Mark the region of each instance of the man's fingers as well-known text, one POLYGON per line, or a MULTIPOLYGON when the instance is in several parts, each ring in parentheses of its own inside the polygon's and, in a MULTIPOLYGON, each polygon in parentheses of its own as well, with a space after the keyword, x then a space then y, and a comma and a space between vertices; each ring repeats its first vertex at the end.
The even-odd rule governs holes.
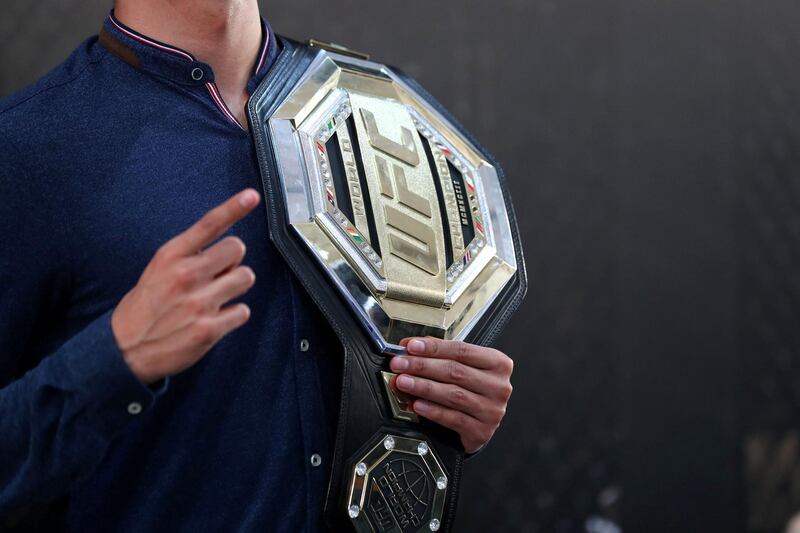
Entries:
POLYGON ((244 266, 240 266, 225 274, 220 276, 198 291, 193 297, 196 301, 206 302, 213 308, 218 308, 233 299, 247 292, 253 285, 255 281, 255 275, 250 267, 244 266))
POLYGON ((229 236, 202 251, 201 255, 191 260, 197 260, 201 270, 205 273, 204 279, 212 279, 218 275, 238 266, 245 256, 246 248, 243 242, 237 237, 229 236))
POLYGON ((412 406, 413 410, 422 417, 442 425, 458 433, 461 437, 466 452, 471 453, 478 449, 493 436, 494 428, 460 411, 448 408, 438 404, 424 400, 415 400, 412 406))
POLYGON ((219 312, 220 307, 229 301, 247 292, 253 285, 255 278, 253 271, 247 266, 238 266, 232 270, 206 282, 172 305, 165 306, 161 313, 161 318, 148 333, 146 339, 152 340, 167 336, 204 317, 219 312))
POLYGON ((219 237, 235 223, 244 217, 258 205, 260 198, 259 194, 253 188, 248 188, 232 197, 207 213, 191 227, 166 243, 162 248, 162 253, 172 257, 180 257, 192 255, 211 243, 219 237))
POLYGON ((394 381, 395 387, 401 392, 457 410, 469 415, 485 423, 497 424, 505 413, 494 412, 499 409, 495 406, 495 402, 486 402, 481 396, 456 385, 441 383, 423 378, 415 377, 403 374, 396 377, 394 381))
POLYGON ((250 309, 246 304, 238 303, 222 308, 215 318, 219 325, 221 333, 220 338, 243 325, 249 320, 250 314, 250 309))
POLYGON ((432 337, 415 337, 405 340, 404 344, 409 354, 436 358, 451 359, 475 368, 488 369, 495 369, 503 354, 496 350, 459 341, 437 339, 432 337))
POLYGON ((246 304, 238 303, 223 308, 216 314, 202 317, 192 322, 175 334, 176 340, 179 344, 200 346, 205 349, 209 349, 228 333, 246 323, 250 315, 250 309, 246 304))
POLYGON ((501 384, 500 378, 481 370, 477 369, 454 360, 406 355, 393 356, 390 362, 390 369, 396 373, 405 373, 434 380, 441 383, 450 383, 484 396, 497 396, 497 390, 501 384))
POLYGON ((162 376, 175 374, 181 372, 194 364, 200 359, 224 336, 246 323, 250 316, 250 309, 246 304, 238 303, 224 308, 214 315, 204 316, 188 323, 173 333, 164 337, 147 341, 138 346, 137 350, 146 355, 139 366, 141 371, 146 375, 162 376), (181 364, 175 367, 175 356, 180 358, 181 364))

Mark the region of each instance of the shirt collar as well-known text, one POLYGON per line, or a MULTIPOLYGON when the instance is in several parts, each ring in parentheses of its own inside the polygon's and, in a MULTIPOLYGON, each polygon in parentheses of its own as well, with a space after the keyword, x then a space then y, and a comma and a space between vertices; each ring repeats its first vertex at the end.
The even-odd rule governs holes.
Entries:
MULTIPOLYGON (((198 60, 189 52, 146 36, 126 26, 117 20, 112 9, 104 23, 100 36, 100 42, 114 54, 124 61, 143 71, 166 78, 182 85, 193 86, 214 82, 214 74, 210 65, 198 60)), ((246 87, 251 94, 269 70, 279 53, 279 44, 269 23, 261 16, 262 40, 254 70, 246 87)))

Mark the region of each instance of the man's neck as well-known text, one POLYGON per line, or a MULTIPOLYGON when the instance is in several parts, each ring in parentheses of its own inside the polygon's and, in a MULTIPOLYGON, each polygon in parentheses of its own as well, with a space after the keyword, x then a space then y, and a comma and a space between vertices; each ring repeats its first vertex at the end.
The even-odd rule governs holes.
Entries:
POLYGON ((193 54, 196 58, 209 64, 214 71, 215 82, 226 103, 242 124, 246 122, 244 109, 248 96, 246 87, 255 66, 262 38, 258 4, 256 0, 117 0, 115 4, 115 15, 122 23, 151 38, 176 46, 193 54))

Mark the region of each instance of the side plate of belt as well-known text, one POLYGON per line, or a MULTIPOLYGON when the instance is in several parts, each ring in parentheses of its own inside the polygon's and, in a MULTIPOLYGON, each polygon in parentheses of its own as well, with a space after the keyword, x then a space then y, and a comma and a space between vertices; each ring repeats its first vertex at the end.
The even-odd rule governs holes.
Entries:
POLYGON ((335 46, 314 42, 303 44, 281 37, 282 51, 268 76, 251 97, 248 112, 264 185, 270 237, 344 343, 343 381, 334 459, 325 508, 325 520, 334 531, 385 532, 451 531, 465 454, 456 433, 418 417, 410 407, 410 399, 392 389, 388 360, 405 352, 399 341, 407 336, 431 336, 489 345, 521 302, 527 284, 516 222, 502 171, 496 162, 464 128, 416 82, 398 70, 335 46))

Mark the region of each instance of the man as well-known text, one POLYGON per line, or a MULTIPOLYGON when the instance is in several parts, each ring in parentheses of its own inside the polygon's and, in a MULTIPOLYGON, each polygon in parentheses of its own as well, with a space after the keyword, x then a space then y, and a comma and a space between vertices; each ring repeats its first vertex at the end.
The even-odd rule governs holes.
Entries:
MULTIPOLYGON (((44 530, 108 531, 323 531, 322 507, 328 479, 338 397, 341 345, 270 243, 264 215, 261 211, 258 168, 244 110, 247 98, 267 75, 281 45, 259 13, 256 0, 118 0, 99 36, 85 41, 66 61, 39 82, 0 103, 0 441, 0 515, 7 525, 44 530)), ((416 397, 413 410, 458 432, 467 453, 477 452, 492 436, 502 419, 510 393, 511 359, 496 350, 427 338, 405 340, 409 355, 392 359, 398 389, 416 397)))

